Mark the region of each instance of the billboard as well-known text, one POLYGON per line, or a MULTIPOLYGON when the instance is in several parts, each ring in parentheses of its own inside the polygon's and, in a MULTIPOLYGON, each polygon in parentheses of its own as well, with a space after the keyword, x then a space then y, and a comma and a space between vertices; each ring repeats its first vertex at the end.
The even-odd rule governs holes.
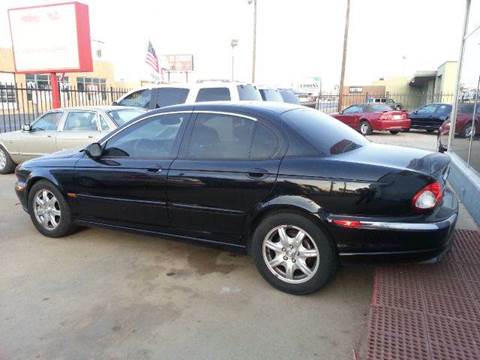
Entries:
POLYGON ((77 2, 64 3, 9 9, 8 13, 16 73, 76 72, 88 72, 93 71, 91 49, 88 6, 77 2))
POLYGON ((170 55, 161 55, 159 58, 160 67, 167 71, 172 72, 190 72, 194 70, 193 54, 172 54, 170 55))

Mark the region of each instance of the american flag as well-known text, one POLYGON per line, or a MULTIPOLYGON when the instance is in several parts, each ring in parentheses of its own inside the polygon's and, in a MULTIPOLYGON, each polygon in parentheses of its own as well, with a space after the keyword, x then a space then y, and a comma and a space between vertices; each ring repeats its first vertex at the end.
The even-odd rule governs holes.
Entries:
POLYGON ((145 60, 146 63, 151 66, 156 73, 159 73, 159 63, 154 49, 151 42, 149 40, 147 52, 145 60))

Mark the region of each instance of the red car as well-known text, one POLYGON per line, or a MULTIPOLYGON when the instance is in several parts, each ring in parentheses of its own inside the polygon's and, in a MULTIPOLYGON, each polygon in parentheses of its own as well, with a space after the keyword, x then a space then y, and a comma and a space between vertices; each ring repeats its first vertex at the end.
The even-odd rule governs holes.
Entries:
POLYGON ((383 131, 389 131, 393 134, 396 134, 401 131, 409 131, 411 123, 406 111, 399 110, 395 110, 389 106, 384 104, 356 104, 348 107, 341 112, 340 113, 332 114, 332 116, 360 132, 362 135, 370 135, 374 130, 383 131))
MULTIPOLYGON (((473 121, 474 104, 463 104, 459 104, 457 115, 455 130, 455 137, 468 138, 472 136, 472 131, 475 137, 480 136, 480 104, 477 106, 475 120, 475 125, 473 121)), ((437 144, 439 152, 443 152, 447 150, 448 139, 450 130, 450 120, 445 120, 439 129, 437 137, 437 144)))

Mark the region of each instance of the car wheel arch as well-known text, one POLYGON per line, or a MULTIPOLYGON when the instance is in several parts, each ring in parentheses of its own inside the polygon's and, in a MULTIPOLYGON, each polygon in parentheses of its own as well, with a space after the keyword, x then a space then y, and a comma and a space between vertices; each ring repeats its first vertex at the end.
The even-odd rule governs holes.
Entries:
POLYGON ((62 187, 59 183, 54 177, 39 175, 35 176, 35 175, 28 179, 28 180, 26 188, 26 194, 27 198, 29 197, 31 188, 38 182, 43 180, 48 182, 55 186, 61 193, 65 195, 65 194, 62 187))
POLYGON ((303 216, 316 223, 321 230, 332 243, 338 254, 337 245, 328 229, 326 219, 321 216, 321 208, 312 206, 309 204, 304 204, 300 202, 299 204, 284 203, 270 204, 262 207, 247 221, 247 225, 245 231, 245 241, 247 252, 250 253, 250 248, 252 236, 258 225, 265 219, 275 214, 286 212, 295 213, 303 216))

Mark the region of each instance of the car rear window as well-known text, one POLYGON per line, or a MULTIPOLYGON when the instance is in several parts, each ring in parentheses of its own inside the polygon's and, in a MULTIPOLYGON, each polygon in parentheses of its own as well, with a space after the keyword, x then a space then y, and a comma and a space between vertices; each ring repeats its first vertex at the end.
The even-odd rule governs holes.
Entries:
POLYGON ((295 109, 283 113, 282 116, 287 126, 294 130, 301 138, 304 141, 317 150, 322 156, 335 155, 354 150, 366 145, 370 142, 356 131, 331 116, 315 110, 305 109, 295 109))
POLYGON ((260 101, 263 99, 262 98, 259 91, 252 85, 248 84, 244 84, 242 85, 238 85, 237 87, 239 96, 239 100, 244 101, 260 101))
POLYGON ((377 112, 392 111, 393 109, 391 106, 382 104, 372 104, 368 106, 370 107, 369 108, 370 112, 377 112))
POLYGON ((201 88, 198 92, 196 100, 197 102, 214 101, 227 101, 231 100, 230 92, 228 88, 224 87, 219 87, 217 88, 201 88))
POLYGON ((157 96, 156 101, 157 107, 162 107, 172 105, 181 104, 185 103, 186 100, 189 93, 189 89, 184 88, 166 87, 163 88, 159 88, 155 91, 157 91, 157 96))
POLYGON ((283 102, 283 99, 279 91, 275 89, 260 89, 260 92, 264 101, 268 101, 283 102))

